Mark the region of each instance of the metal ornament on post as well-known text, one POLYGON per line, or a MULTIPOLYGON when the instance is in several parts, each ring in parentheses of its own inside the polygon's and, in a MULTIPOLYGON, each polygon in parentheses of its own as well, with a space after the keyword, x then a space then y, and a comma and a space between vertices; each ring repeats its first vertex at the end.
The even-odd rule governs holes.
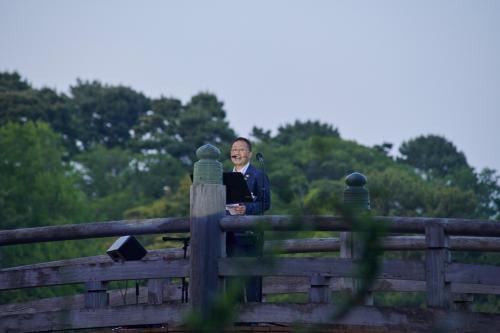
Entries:
POLYGON ((349 205, 353 207, 361 209, 370 210, 370 203, 369 192, 365 186, 367 182, 367 178, 362 174, 358 172, 354 172, 347 176, 345 182, 346 182, 346 186, 344 190, 344 204, 349 205))
POLYGON ((196 152, 196 155, 200 160, 194 163, 193 185, 202 184, 222 184, 222 178, 223 170, 222 163, 216 160, 220 157, 220 150, 216 147, 210 144, 206 144, 198 148, 196 152))
MULTIPOLYGON (((367 177, 357 171, 348 175, 345 180, 346 186, 344 190, 344 204, 358 211, 370 211, 370 202, 369 191, 365 186, 367 182, 367 177)), ((341 258, 360 259, 362 248, 361 250, 358 238, 355 232, 340 232, 341 248, 340 254, 341 258)), ((357 289, 358 281, 355 279, 344 279, 344 288, 350 289, 352 290, 357 289)), ((373 305, 373 296, 370 294, 365 297, 365 305, 373 305)))

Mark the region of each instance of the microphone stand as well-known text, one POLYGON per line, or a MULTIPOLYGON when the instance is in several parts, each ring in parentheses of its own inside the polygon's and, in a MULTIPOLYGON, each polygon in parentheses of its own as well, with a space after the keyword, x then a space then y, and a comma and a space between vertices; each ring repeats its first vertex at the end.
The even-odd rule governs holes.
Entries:
MULTIPOLYGON (((265 183, 263 180, 261 191, 262 191, 260 200, 261 202, 261 210, 260 215, 264 215, 264 209, 265 205, 264 201, 265 197, 265 183)), ((259 162, 264 175, 265 178, 265 170, 264 159, 261 153, 257 153, 257 158, 259 162)))

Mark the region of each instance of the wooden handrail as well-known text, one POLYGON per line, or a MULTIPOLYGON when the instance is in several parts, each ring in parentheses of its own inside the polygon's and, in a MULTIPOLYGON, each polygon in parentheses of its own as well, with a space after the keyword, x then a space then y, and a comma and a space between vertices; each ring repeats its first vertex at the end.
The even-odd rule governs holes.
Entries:
MULTIPOLYGON (((326 231, 348 231, 352 230, 352 226, 347 223, 344 218, 332 216, 300 216, 278 215, 266 215, 262 216, 226 216, 219 222, 223 231, 242 231, 255 229, 262 227, 269 230, 280 231, 303 230, 326 231)), ((489 220, 483 220, 448 218, 405 217, 374 217, 374 221, 387 224, 387 231, 391 233, 424 233, 426 224, 437 224, 442 226, 447 235, 479 236, 488 237, 500 237, 500 222, 489 220)))
POLYGON ((183 217, 177 218, 162 218, 139 220, 127 220, 77 224, 17 229, 0 231, 0 246, 7 245, 35 243, 53 241, 69 240, 130 235, 153 234, 184 232, 189 232, 189 218, 183 217))
MULTIPOLYGON (((189 232, 189 217, 180 217, 178 218, 163 218, 139 220, 127 220, 66 225, 6 230, 0 230, 0 246, 8 245, 55 241, 117 236, 183 232, 189 232)), ((220 224, 223 231, 243 231, 257 228, 261 224, 271 230, 282 231, 301 230, 334 231, 348 231, 352 228, 341 217, 329 216, 302 216, 298 217, 273 215, 263 216, 228 216, 221 219, 220 224)), ((450 235, 478 236, 487 237, 500 237, 500 222, 487 220, 411 217, 375 217, 375 221, 385 221, 388 226, 388 232, 397 233, 424 233, 425 224, 436 223, 443 226, 446 233, 450 235)))

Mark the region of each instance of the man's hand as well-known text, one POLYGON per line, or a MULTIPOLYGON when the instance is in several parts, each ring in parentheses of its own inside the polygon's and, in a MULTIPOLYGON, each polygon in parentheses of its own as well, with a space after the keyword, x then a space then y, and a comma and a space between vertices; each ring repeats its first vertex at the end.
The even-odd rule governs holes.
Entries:
POLYGON ((244 215, 246 212, 246 207, 245 205, 241 205, 237 207, 236 206, 235 212, 236 210, 236 215, 244 215))
POLYGON ((229 211, 231 215, 244 215, 246 212, 246 206, 242 204, 240 204, 240 205, 229 208, 229 211))

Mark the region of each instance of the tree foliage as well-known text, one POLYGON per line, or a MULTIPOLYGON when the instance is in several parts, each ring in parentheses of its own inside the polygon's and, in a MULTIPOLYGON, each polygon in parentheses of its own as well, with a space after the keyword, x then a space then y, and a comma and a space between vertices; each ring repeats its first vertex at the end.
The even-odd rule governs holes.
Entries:
POLYGON ((132 144, 144 153, 152 152, 167 153, 180 160, 187 166, 191 166, 195 159, 193 147, 198 147, 208 142, 218 145, 221 149, 226 149, 235 137, 235 133, 230 127, 225 118, 226 114, 222 102, 218 100, 216 96, 210 93, 200 93, 192 97, 184 107, 179 100, 171 98, 162 98, 152 101, 152 109, 139 119, 138 123, 134 129, 136 138, 132 144))
POLYGON ((0 128, 0 217, 2 229, 41 226, 55 224, 68 223, 72 220, 77 222, 82 220, 86 199, 83 193, 75 186, 76 180, 74 173, 62 160, 63 150, 59 137, 51 130, 47 124, 29 122, 24 125, 9 123, 0 128))
POLYGON ((108 148, 119 147, 125 147, 131 135, 130 131, 137 122, 140 116, 144 115, 150 108, 150 100, 141 93, 137 92, 130 88, 122 86, 106 86, 97 81, 90 82, 78 80, 76 85, 71 87, 71 92, 76 121, 76 139, 80 142, 84 149, 88 149, 97 144, 101 144, 108 148))
MULTIPOLYGON (((17 73, 0 73, 0 229, 5 229, 121 219, 133 219, 188 215, 189 209, 190 174, 197 147, 210 142, 221 149, 224 159, 236 134, 227 121, 223 102, 213 94, 206 92, 195 94, 186 104, 173 97, 150 98, 128 87, 104 85, 97 81, 77 81, 68 96, 47 88, 35 89, 17 73)), ((394 159, 389 155, 393 144, 385 143, 370 148, 341 138, 335 126, 318 121, 297 121, 279 127, 274 135, 270 130, 254 127, 255 151, 266 155, 266 170, 270 178, 273 198, 272 214, 306 213, 311 214, 335 214, 334 202, 341 202, 345 176, 354 171, 363 172, 368 178, 372 211, 378 215, 492 218, 500 218, 500 193, 499 176, 495 170, 485 169, 478 172, 468 165, 465 155, 444 137, 433 135, 421 136, 404 142, 399 149, 402 157, 394 159)), ((12 247, 4 253, 3 265, 13 265, 103 253, 103 241, 93 240, 85 243, 73 242, 64 243, 64 254, 51 244, 12 247)), ((23 293, 15 293, 14 299, 23 300, 23 293)), ((223 162, 228 170, 231 166, 227 159, 223 162)), ((491 262, 496 258, 480 258, 491 262)), ((37 296, 53 294, 41 292, 37 296)), ((160 248, 163 244, 151 244, 160 248)))
POLYGON ((443 177, 458 170, 465 168, 469 168, 464 154, 458 151, 454 144, 450 142, 443 137, 435 135, 429 135, 425 136, 420 136, 414 139, 404 142, 399 149, 402 156, 399 161, 409 165, 417 169, 431 177, 443 177))
POLYGON ((11 72, 0 72, 0 93, 5 92, 12 92, 30 90, 31 88, 30 84, 25 80, 23 80, 19 73, 15 72, 9 73, 11 72))
POLYGON ((271 137, 271 131, 256 127, 253 127, 251 135, 259 141, 284 145, 290 144, 297 140, 301 140, 309 138, 313 136, 328 137, 340 137, 338 130, 331 125, 326 123, 322 123, 318 121, 312 121, 308 120, 304 122, 297 120, 292 124, 286 124, 278 127, 277 135, 271 137))

